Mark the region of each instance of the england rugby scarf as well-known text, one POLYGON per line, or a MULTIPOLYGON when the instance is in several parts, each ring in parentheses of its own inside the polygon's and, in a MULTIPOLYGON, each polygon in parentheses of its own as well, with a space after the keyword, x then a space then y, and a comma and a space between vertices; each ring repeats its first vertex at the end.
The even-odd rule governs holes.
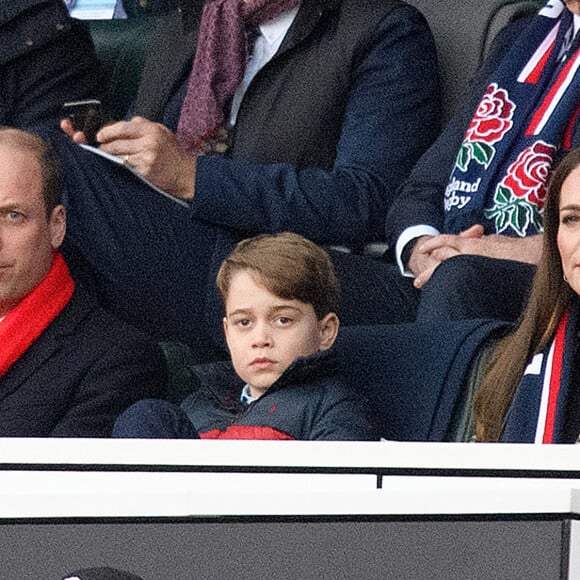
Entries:
POLYGON ((573 17, 561 0, 550 0, 517 39, 502 61, 486 91, 464 136, 445 194, 445 232, 458 233, 477 223, 484 225, 486 232, 522 237, 542 231, 541 217, 545 195, 545 181, 557 151, 571 147, 571 130, 580 112, 580 50, 571 51, 565 59, 561 57, 572 40, 573 17))
POLYGON ((17 361, 60 313, 69 302, 74 292, 74 284, 63 257, 57 253, 54 257, 50 270, 41 283, 32 290, 16 307, 12 309, 0 323, 0 378, 17 361))
POLYGON ((575 338, 577 330, 578 308, 576 303, 561 319, 554 338, 544 351, 535 355, 527 366, 506 419, 502 440, 512 442, 547 443, 561 443, 566 412, 566 403, 571 387, 570 383, 573 367, 575 338))

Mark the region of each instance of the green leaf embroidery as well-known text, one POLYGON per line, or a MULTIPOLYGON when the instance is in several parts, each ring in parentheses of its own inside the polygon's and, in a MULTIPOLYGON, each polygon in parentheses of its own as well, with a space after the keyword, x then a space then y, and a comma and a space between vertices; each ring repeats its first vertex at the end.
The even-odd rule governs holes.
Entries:
POLYGON ((499 233, 503 232, 509 226, 511 221, 511 217, 513 213, 513 206, 503 211, 498 212, 498 215, 495 221, 496 225, 496 232, 499 233))
POLYGON ((538 232, 543 232, 543 222, 542 217, 539 211, 536 206, 529 205, 529 209, 530 213, 529 218, 531 224, 535 227, 538 232))
POLYGON ((492 160, 495 151, 493 147, 484 142, 473 142, 473 158, 480 164, 487 168, 492 160))
POLYGON ((494 222, 496 231, 499 235, 509 228, 514 230, 521 237, 525 236, 530 225, 533 224, 537 231, 542 231, 542 223, 541 216, 536 206, 525 199, 515 197, 510 189, 502 185, 498 185, 494 198, 495 204, 493 208, 485 210, 484 214, 487 219, 494 222))
POLYGON ((461 146, 456 159, 456 164, 459 169, 464 172, 467 170, 471 156, 471 148, 469 142, 464 141, 461 146))
POLYGON ((515 204, 516 204, 515 211, 512 217, 511 224, 513 228, 519 236, 524 237, 526 233, 527 228, 529 224, 529 208, 527 202, 524 201, 520 202, 516 201, 515 204))
POLYGON ((500 184, 497 188, 494 198, 496 205, 504 205, 512 203, 514 200, 511 190, 503 185, 500 184))

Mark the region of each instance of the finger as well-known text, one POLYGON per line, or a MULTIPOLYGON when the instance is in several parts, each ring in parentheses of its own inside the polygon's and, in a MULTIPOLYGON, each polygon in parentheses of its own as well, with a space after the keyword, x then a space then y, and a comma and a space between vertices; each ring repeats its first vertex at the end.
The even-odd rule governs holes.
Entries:
POLYGON ((71 138, 73 142, 86 144, 87 142, 86 138, 83 132, 75 131, 71 122, 69 119, 62 119, 60 125, 60 126, 64 133, 71 138))
POLYGON ((415 288, 420 289, 428 282, 436 268, 438 267, 439 263, 435 262, 433 265, 426 269, 417 276, 415 278, 413 284, 415 288))
POLYGON ((116 156, 123 157, 129 155, 134 157, 141 151, 142 145, 140 140, 120 139, 105 143, 100 145, 101 150, 116 156))
POLYGON ((459 235, 460 237, 469 238, 478 238, 482 237, 484 233, 484 227, 480 224, 475 224, 466 230, 462 231, 459 235))
POLYGON ((440 263, 450 258, 461 254, 461 252, 454 248, 448 246, 444 246, 446 247, 439 248, 431 252, 430 256, 432 258, 440 263))
POLYGON ((60 127, 62 131, 70 137, 72 137, 75 131, 74 131, 72 123, 70 119, 68 118, 63 118, 60 122, 60 127))
POLYGON ((422 253, 429 254, 435 250, 441 248, 446 247, 450 247, 455 248, 458 236, 449 234, 442 235, 438 235, 426 240, 419 245, 418 250, 422 253))
POLYGON ((143 123, 132 119, 129 121, 119 121, 105 125, 98 132, 96 137, 99 143, 107 143, 122 139, 133 139, 141 137, 143 134, 143 123))

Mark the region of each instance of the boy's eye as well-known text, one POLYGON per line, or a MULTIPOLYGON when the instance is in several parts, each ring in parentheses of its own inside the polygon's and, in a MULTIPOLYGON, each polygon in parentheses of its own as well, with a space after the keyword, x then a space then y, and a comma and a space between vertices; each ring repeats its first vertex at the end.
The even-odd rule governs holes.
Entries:
POLYGON ((279 325, 284 326, 290 324, 292 321, 292 319, 288 317, 282 316, 281 316, 277 318, 276 321, 279 325))
POLYGON ((238 319, 234 321, 235 326, 246 327, 250 325, 250 321, 249 319, 241 318, 243 319, 238 319))

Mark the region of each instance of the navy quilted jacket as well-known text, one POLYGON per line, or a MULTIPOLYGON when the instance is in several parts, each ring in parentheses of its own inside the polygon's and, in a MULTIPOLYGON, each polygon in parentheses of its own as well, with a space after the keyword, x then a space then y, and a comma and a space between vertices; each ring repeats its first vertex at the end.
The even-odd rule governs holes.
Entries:
POLYGON ((296 360, 276 382, 259 399, 247 406, 239 401, 244 382, 236 375, 230 362, 213 363, 194 367, 201 385, 198 391, 186 398, 182 405, 201 438, 247 439, 333 440, 377 440, 362 393, 349 390, 342 381, 337 356, 332 350, 296 360))

